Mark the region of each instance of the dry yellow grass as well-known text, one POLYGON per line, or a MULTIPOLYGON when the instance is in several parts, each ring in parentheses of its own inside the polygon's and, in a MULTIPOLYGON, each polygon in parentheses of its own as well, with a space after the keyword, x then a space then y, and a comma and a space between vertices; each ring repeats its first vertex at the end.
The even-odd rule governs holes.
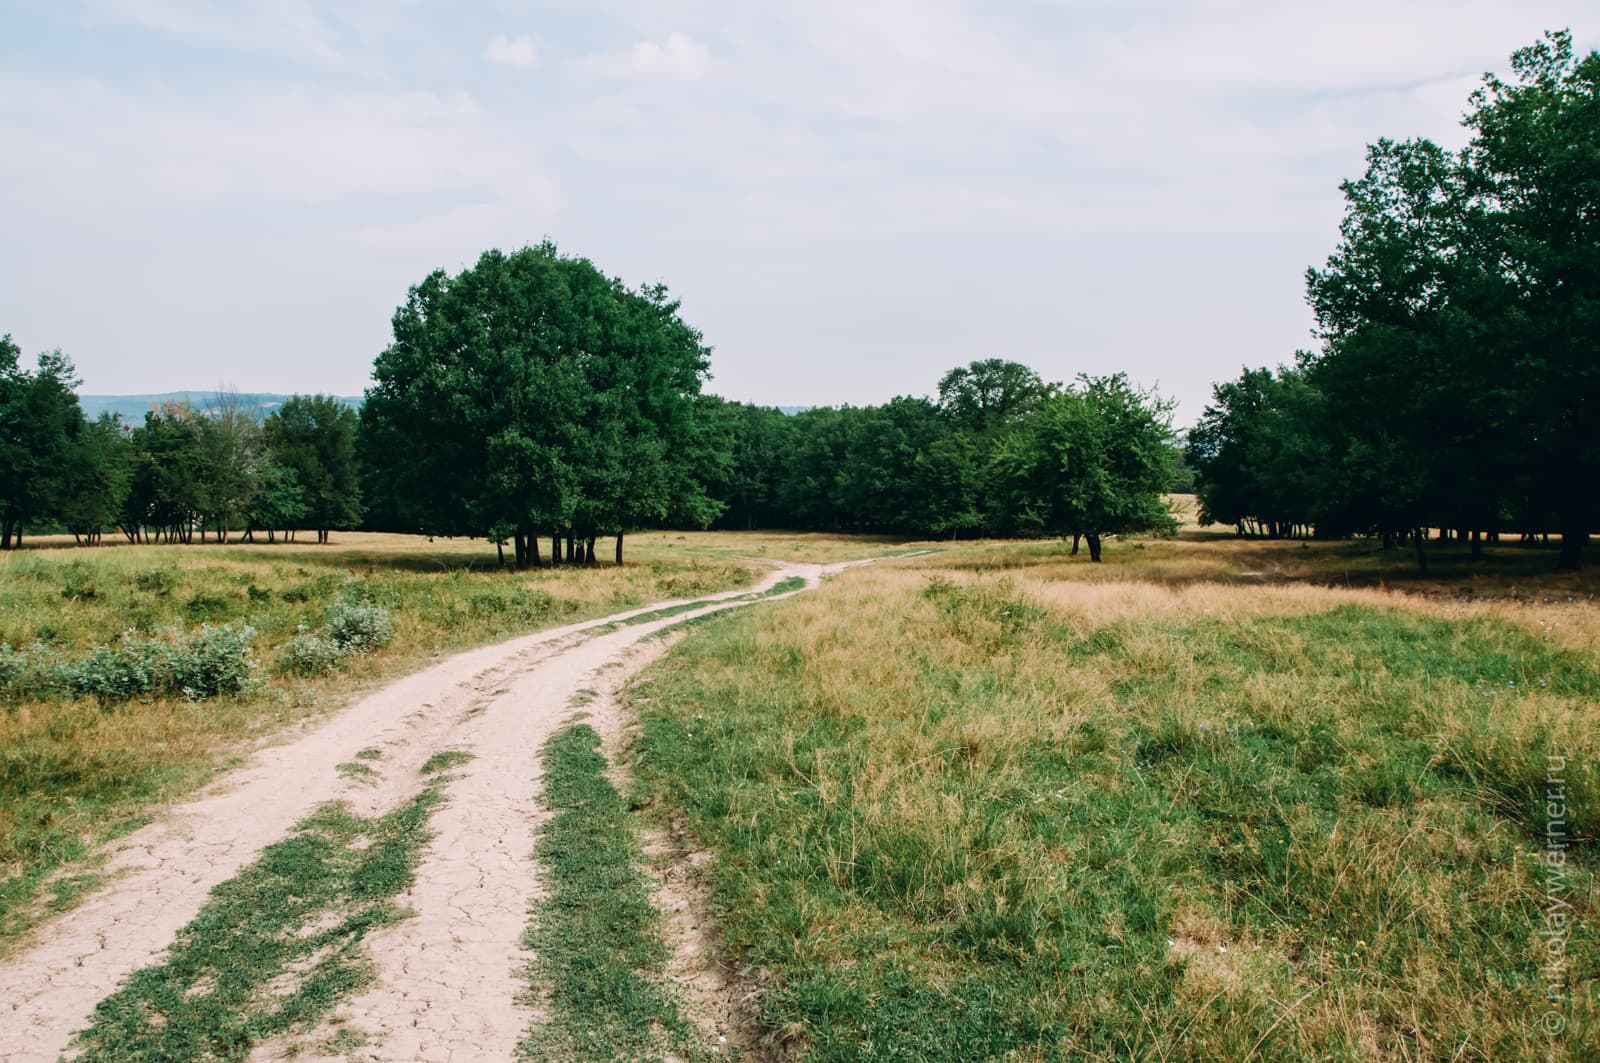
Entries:
POLYGON ((641 689, 643 775, 661 799, 717 849, 719 899, 741 960, 770 972, 762 1019, 826 1060, 889 1044, 920 1058, 1250 1059, 1587 1059, 1600 1034, 1594 972, 1600 969, 1600 725, 1600 614, 1593 599, 1560 593, 1568 579, 1524 571, 1465 595, 1460 584, 1329 585, 1328 572, 1368 564, 1361 544, 1259 544, 1212 538, 1117 544, 1100 567, 1046 544, 972 544, 847 572, 820 593, 698 631, 641 689), (1543 858, 1549 758, 1559 758, 1571 859, 1558 883, 1543 858), (1568 979, 1554 1004, 1544 1000, 1547 917, 1557 903, 1571 906, 1568 979), (1560 1038, 1539 1024, 1552 1009, 1566 1027, 1560 1038))

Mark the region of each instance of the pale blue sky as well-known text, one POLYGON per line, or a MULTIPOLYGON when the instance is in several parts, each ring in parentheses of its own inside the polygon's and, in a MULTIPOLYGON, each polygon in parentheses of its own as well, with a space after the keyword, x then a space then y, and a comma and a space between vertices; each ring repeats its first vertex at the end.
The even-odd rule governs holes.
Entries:
POLYGON ((943 370, 978 357, 1014 357, 1053 379, 1121 369, 1181 400, 1180 421, 1196 417, 1213 381, 1310 345, 1301 275, 1331 250, 1341 209, 1337 181, 1360 172, 1365 143, 1383 135, 1461 141, 1458 119, 1479 76, 1547 28, 1572 27, 1582 48, 1594 47, 1598 0, 1265 2, 1261 0, 913 0, 486 2, 254 0, 0 0, 0 323, 29 353, 58 345, 74 358, 91 393, 190 389, 360 392, 405 290, 436 266, 456 271, 490 245, 509 248, 549 237, 630 282, 666 281, 714 349, 712 391, 770 404, 863 403, 931 391, 943 370))

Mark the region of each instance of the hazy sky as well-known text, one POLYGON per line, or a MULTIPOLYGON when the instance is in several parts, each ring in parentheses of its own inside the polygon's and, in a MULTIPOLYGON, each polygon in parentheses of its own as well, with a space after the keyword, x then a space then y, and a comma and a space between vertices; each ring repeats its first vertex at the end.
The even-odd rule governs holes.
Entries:
POLYGON ((270 0, 0 0, 0 325, 31 355, 58 345, 75 359, 90 393, 206 389, 360 392, 407 288, 438 266, 457 271, 489 246, 512 248, 547 237, 633 283, 664 280, 714 349, 712 391, 771 404, 863 403, 931 391, 944 369, 983 356, 1024 360, 1050 379, 1121 369, 1181 400, 1180 421, 1196 416, 1214 381, 1310 345, 1301 275, 1331 251, 1341 210, 1337 181, 1360 172, 1366 142, 1422 134, 1459 145, 1459 117, 1478 78, 1547 28, 1573 27, 1580 47, 1593 48, 1600 0, 1321 1, 1093 0, 625 0, 467 3, 270 0))

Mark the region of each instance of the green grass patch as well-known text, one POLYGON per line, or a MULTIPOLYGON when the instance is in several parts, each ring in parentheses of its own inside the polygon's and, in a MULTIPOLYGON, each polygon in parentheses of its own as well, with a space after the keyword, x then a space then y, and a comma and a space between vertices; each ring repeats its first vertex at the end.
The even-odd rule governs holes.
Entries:
POLYGON ((377 773, 366 763, 359 761, 342 762, 335 768, 341 777, 354 780, 371 781, 376 778, 377 773))
POLYGON ((719 854, 711 880, 726 939, 742 962, 768 971, 759 1018, 807 1059, 1129 1058, 1186 1060, 1585 1059, 1600 1033, 1600 928, 1590 916, 1600 892, 1600 731, 1594 724, 1600 661, 1502 619, 1433 617, 1419 610, 1348 606, 1289 616, 1127 617, 1099 626, 1041 604, 1024 579, 961 581, 869 572, 770 610, 707 620, 637 687, 642 724, 636 763, 642 786, 719 854), (1545 1033, 1547 931, 1557 904, 1570 904, 1560 1038, 1545 1033), (1543 858, 1548 758, 1560 757, 1569 848, 1559 872, 1543 858))
POLYGON ((97 1006, 92 1023, 75 1041, 78 1060, 135 1063, 139 1061, 242 1060, 266 1037, 311 1030, 342 998, 367 982, 371 973, 359 947, 367 932, 405 917, 392 900, 410 882, 427 834, 426 823, 439 795, 429 789, 398 810, 372 820, 354 817, 341 805, 326 806, 298 826, 296 834, 267 848, 258 862, 215 890, 198 917, 181 931, 163 962, 135 973, 124 986, 97 1006))
POLYGON ((524 944, 538 956, 530 971, 534 992, 548 1003, 548 1021, 532 1030, 521 1047, 526 1059, 623 1060, 658 1058, 668 1052, 700 1058, 693 1048, 690 1028, 663 976, 668 953, 659 935, 659 916, 652 906, 629 810, 607 777, 598 735, 588 725, 573 725, 558 732, 544 748, 544 798, 554 814, 540 836, 536 853, 548 876, 548 895, 538 903, 524 944))
POLYGON ((474 757, 473 753, 457 750, 445 750, 433 754, 425 761, 420 770, 422 774, 428 775, 441 773, 470 762, 474 757))

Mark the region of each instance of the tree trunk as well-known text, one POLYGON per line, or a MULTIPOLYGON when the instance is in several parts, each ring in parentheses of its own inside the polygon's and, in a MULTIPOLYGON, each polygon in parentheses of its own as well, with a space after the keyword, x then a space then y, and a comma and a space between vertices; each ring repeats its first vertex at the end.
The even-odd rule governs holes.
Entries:
POLYGON ((566 538, 566 555, 569 563, 581 563, 582 556, 578 548, 578 542, 573 532, 569 531, 566 538))
POLYGON ((537 533, 530 527, 527 534, 528 554, 528 562, 531 567, 542 567, 542 561, 537 533))
POLYGON ((586 549, 586 554, 584 559, 586 564, 593 565, 596 563, 595 547, 596 541, 594 537, 587 538, 586 549))
POLYGON ((1420 574, 1424 576, 1428 575, 1428 563, 1425 548, 1425 540, 1424 529, 1415 529, 1413 536, 1417 560, 1420 574))
POLYGON ((615 561, 617 565, 623 565, 623 533, 619 531, 616 536, 615 555, 615 561))
MULTIPOLYGON (((1563 571, 1576 571, 1582 568, 1582 552, 1589 539, 1589 533, 1578 520, 1569 519, 1562 522, 1561 531, 1561 543, 1556 568, 1563 571)), ((19 528, 18 537, 19 545, 21 536, 19 528)))
POLYGON ((498 565, 501 569, 505 567, 504 550, 504 543, 503 540, 496 543, 497 549, 497 555, 498 565))
POLYGON ((552 568, 558 567, 562 562, 561 539, 559 533, 552 534, 551 560, 552 568))
POLYGON ((1482 538, 1479 531, 1474 530, 1470 533, 1471 555, 1474 560, 1482 560, 1484 553, 1482 538))
POLYGON ((1101 562, 1101 536, 1097 533, 1085 533, 1085 537, 1089 550, 1091 562, 1097 563, 1101 562))
POLYGON ((1073 533, 1072 542, 1070 553, 1071 557, 1079 554, 1081 533, 1073 533))

